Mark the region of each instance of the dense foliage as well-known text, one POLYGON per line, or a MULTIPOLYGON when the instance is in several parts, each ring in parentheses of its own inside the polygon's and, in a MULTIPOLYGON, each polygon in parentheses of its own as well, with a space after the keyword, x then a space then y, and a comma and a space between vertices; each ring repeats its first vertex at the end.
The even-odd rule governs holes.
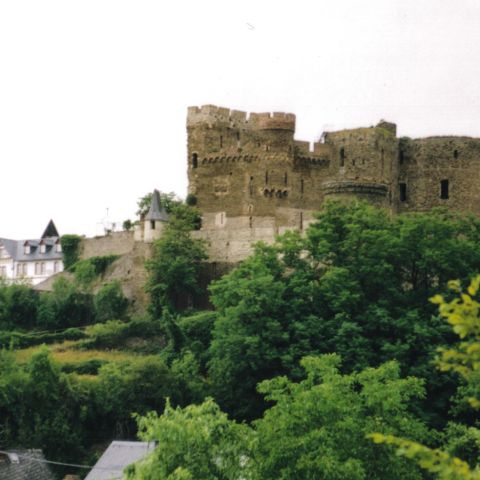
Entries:
POLYGON ((65 270, 69 270, 71 266, 72 266, 78 261, 80 252, 79 252, 81 237, 77 235, 69 234, 61 236, 60 241, 62 250, 63 258, 63 262, 65 270))
POLYGON ((452 342, 455 338, 428 300, 435 292, 445 290, 448 279, 456 277, 466 279, 480 269, 479 220, 438 210, 425 214, 411 214, 392 217, 379 210, 364 204, 327 204, 303 238, 297 233, 285 234, 275 246, 259 245, 254 254, 233 271, 211 286, 212 300, 218 316, 214 329, 211 347, 210 372, 219 404, 238 419, 250 419, 260 416, 266 404, 256 390, 258 381, 285 374, 299 379, 299 360, 306 355, 337 352, 343 359, 343 370, 349 372, 394 359, 400 362, 402 373, 427 379, 427 401, 416 405, 427 420, 439 425, 443 423, 449 407, 449 399, 457 386, 450 376, 440 376, 431 362, 438 347, 452 342))
POLYGON ((160 442, 152 455, 127 471, 128 479, 190 480, 215 479, 306 479, 343 480, 432 478, 406 456, 443 478, 477 478, 480 443, 477 420, 470 407, 479 396, 478 353, 479 279, 456 301, 461 289, 480 269, 480 220, 442 210, 393 217, 363 203, 328 203, 303 236, 292 231, 280 237, 275 245, 258 245, 253 255, 210 287, 213 311, 192 311, 199 288, 206 246, 193 240, 189 232, 198 225, 198 211, 173 200, 170 207, 171 220, 148 265, 149 314, 132 317, 118 281, 99 286, 107 260, 81 261, 71 268, 73 280, 57 279, 52 292, 39 294, 25 285, 0 285, 0 440, 0 445, 42 448, 50 459, 89 463, 93 445, 105 445, 113 439, 135 439, 138 425, 141 439, 160 442), (441 373, 434 363, 439 348, 443 348, 441 373), (460 467, 471 476, 443 473, 460 467), (459 346, 450 325, 463 337, 459 346), (387 444, 400 445, 401 457, 387 444), (428 300, 435 294, 441 310, 428 300))

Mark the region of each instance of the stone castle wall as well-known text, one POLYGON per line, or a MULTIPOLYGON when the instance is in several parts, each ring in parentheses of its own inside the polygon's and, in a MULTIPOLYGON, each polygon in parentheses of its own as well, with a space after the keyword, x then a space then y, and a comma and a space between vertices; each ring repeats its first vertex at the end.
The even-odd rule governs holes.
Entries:
POLYGON ((121 232, 113 232, 105 236, 90 238, 85 238, 82 240, 80 257, 83 259, 99 256, 112 255, 114 254, 121 255, 131 252, 134 246, 134 231, 123 231, 121 232))
POLYGON ((329 132, 322 135, 322 141, 313 144, 295 139, 295 115, 287 113, 248 113, 208 105, 200 107, 189 107, 187 116, 189 193, 196 196, 198 207, 203 215, 203 228, 193 235, 209 240, 211 261, 234 262, 246 257, 251 250, 251 244, 256 241, 272 242, 276 235, 290 228, 304 229, 326 199, 361 198, 395 212, 427 210, 437 206, 480 213, 479 188, 480 139, 460 137, 437 137, 413 140, 396 137, 396 124, 383 121, 372 127, 329 132))

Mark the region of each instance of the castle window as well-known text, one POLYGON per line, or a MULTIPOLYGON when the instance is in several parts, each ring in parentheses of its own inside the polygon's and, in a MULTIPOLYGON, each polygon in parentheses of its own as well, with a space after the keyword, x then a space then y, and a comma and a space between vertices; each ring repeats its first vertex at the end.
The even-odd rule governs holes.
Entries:
POLYGON ((399 164, 403 164, 404 162, 404 152, 401 150, 399 150, 399 164))
POLYGON ((459 157, 459 153, 457 149, 455 149, 453 153, 454 158, 457 159, 459 157))
POLYGON ((251 215, 249 218, 249 227, 252 228, 253 226, 253 218, 251 215))
POLYGON ((340 150, 340 167, 344 167, 345 161, 345 150, 343 146, 340 150))
POLYGON ((269 171, 266 171, 265 174, 265 184, 269 185, 268 184, 269 179, 268 172, 269 171))
POLYGON ((284 185, 287 186, 288 182, 288 176, 287 172, 285 172, 284 177, 284 185))
POLYGON ((224 147, 223 146, 223 136, 220 136, 220 148, 224 147))
POLYGON ((356 162, 354 158, 352 161, 352 166, 356 166, 355 165, 356 162))
POLYGON ((300 212, 300 219, 299 226, 300 230, 303 230, 303 212, 300 212))
POLYGON ((442 180, 440 183, 440 198, 443 199, 448 199, 449 197, 449 181, 447 180, 442 180))
POLYGON ((150 220, 150 226, 151 230, 155 230, 155 222, 154 220, 150 220))
POLYGON ((300 181, 300 191, 303 195, 304 191, 304 181, 302 178, 300 181))
POLYGON ((405 202, 407 199, 407 187, 406 183, 400 183, 399 186, 399 198, 401 202, 405 202))
POLYGON ((197 153, 193 153, 192 156, 192 168, 196 169, 198 166, 198 155, 197 153))

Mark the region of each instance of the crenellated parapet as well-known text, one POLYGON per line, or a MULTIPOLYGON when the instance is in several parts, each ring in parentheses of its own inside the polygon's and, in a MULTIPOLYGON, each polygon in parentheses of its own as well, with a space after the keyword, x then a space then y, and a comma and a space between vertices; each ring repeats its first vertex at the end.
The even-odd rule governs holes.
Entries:
POLYGON ((188 107, 187 120, 187 127, 203 126, 207 125, 211 128, 216 127, 224 127, 265 130, 284 130, 295 131, 295 115, 290 113, 278 112, 254 113, 248 114, 247 112, 229 109, 212 105, 198 106, 188 107))

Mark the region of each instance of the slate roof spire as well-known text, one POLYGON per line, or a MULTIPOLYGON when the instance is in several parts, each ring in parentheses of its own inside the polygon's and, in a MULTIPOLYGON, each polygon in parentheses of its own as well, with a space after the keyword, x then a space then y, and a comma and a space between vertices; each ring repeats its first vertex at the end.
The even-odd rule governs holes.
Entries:
POLYGON ((149 211, 146 216, 146 220, 159 221, 168 221, 169 216, 165 209, 162 205, 159 191, 156 188, 153 193, 150 207, 149 211))
POLYGON ((60 236, 54 223, 53 220, 50 220, 44 232, 41 237, 43 239, 45 238, 58 237, 60 236))

